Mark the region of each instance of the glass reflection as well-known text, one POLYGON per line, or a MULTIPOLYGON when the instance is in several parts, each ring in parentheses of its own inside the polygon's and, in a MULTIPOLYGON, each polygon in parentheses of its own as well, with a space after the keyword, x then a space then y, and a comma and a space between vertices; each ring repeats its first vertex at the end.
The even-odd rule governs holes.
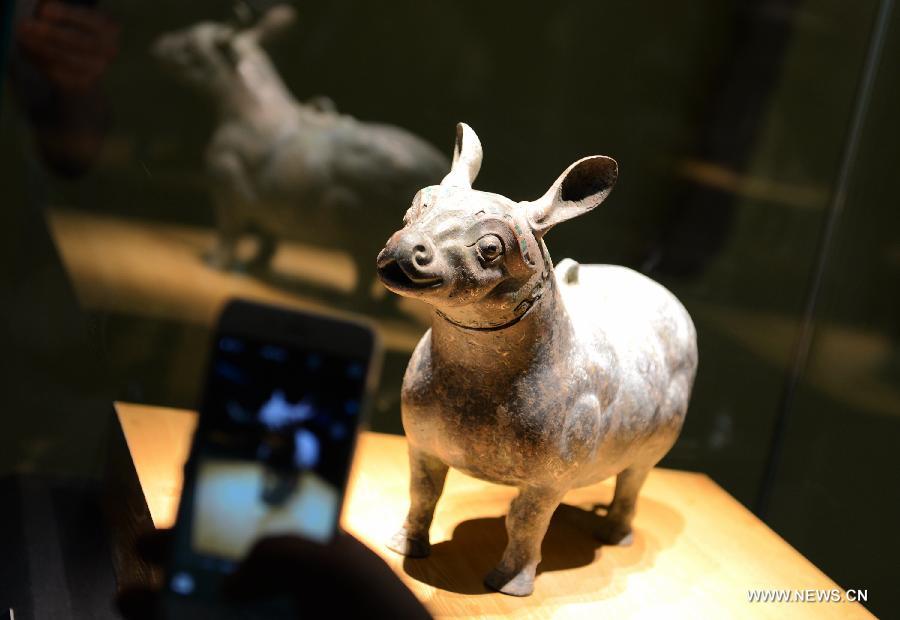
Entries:
MULTIPOLYGON (((296 13, 289 5, 276 5, 244 24, 204 22, 161 36, 153 46, 153 54, 181 79, 205 93, 216 113, 215 127, 205 151, 205 166, 216 210, 217 230, 215 246, 206 253, 206 263, 220 270, 267 271, 282 238, 349 251, 356 269, 353 292, 360 303, 372 297, 373 258, 391 231, 392 214, 420 188, 438 182, 448 170, 449 161, 430 144, 397 126, 363 122, 337 112, 332 102, 321 97, 301 104, 291 93, 261 45, 290 28, 296 13), (256 244, 249 256, 239 256, 239 243, 245 234, 253 235, 256 244)), ((304 263, 315 258, 294 255, 304 263)))

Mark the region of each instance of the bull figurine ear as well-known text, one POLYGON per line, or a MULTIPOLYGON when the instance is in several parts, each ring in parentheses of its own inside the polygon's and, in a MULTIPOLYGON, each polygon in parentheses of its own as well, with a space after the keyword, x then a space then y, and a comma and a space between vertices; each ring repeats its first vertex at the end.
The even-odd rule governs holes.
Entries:
POLYGON ((481 166, 483 154, 482 147, 479 139, 472 128, 464 123, 458 123, 456 129, 456 137, 452 164, 450 172, 442 180, 441 185, 458 187, 471 188, 481 166))
POLYGON ((604 201, 612 189, 617 179, 618 169, 616 161, 606 156, 590 156, 577 161, 567 168, 540 199, 526 204, 528 220, 536 236, 540 238, 554 225, 587 212, 604 201))

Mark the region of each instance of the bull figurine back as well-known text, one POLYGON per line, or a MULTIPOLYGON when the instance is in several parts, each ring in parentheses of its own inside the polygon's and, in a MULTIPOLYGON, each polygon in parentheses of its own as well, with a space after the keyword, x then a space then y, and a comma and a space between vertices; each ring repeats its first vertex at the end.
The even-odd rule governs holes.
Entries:
POLYGON ((451 171, 440 184, 419 190, 404 218, 404 227, 392 236, 376 260, 381 280, 394 293, 423 300, 433 307, 431 329, 421 338, 408 365, 402 388, 402 419, 409 442, 411 504, 405 523, 388 545, 403 555, 422 558, 430 552, 429 529, 449 466, 480 479, 519 488, 506 519, 508 543, 499 564, 486 576, 485 585, 510 595, 531 594, 543 538, 552 515, 567 491, 616 476, 614 499, 596 535, 608 544, 628 544, 638 494, 650 469, 671 449, 682 427, 697 366, 696 332, 687 311, 669 291, 642 275, 621 266, 585 265, 566 259, 554 269, 542 238, 553 226, 591 210, 606 198, 617 179, 617 162, 605 156, 586 157, 570 165, 542 197, 532 202, 515 202, 503 196, 471 189, 482 162, 481 144, 470 127, 459 124, 451 171))

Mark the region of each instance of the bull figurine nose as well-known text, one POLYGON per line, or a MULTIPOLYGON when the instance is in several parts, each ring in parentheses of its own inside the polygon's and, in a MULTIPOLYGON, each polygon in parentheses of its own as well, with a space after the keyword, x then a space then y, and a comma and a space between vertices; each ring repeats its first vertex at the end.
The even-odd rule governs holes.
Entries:
POLYGON ((429 239, 424 235, 413 232, 408 232, 399 238, 397 245, 397 257, 400 262, 406 266, 411 267, 416 274, 422 273, 433 263, 435 256, 435 250, 433 245, 429 239))
POLYGON ((425 268, 433 261, 434 255, 434 250, 430 243, 424 242, 418 242, 412 249, 412 257, 414 265, 419 268, 425 268))
POLYGON ((426 236, 417 231, 403 230, 392 236, 377 258, 379 277, 391 290, 410 290, 414 288, 433 288, 441 283, 442 278, 439 272, 436 247, 426 236))

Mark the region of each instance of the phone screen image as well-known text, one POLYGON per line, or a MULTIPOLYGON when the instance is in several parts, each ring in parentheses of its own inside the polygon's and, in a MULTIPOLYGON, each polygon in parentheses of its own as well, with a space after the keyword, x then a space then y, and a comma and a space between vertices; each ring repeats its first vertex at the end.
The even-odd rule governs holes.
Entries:
POLYGON ((212 591, 213 583, 204 583, 203 574, 230 572, 261 537, 291 534, 325 544, 335 533, 366 391, 369 358, 272 342, 221 331, 216 338, 191 458, 185 468, 185 483, 176 531, 176 547, 168 586, 173 592, 184 595, 212 591))

